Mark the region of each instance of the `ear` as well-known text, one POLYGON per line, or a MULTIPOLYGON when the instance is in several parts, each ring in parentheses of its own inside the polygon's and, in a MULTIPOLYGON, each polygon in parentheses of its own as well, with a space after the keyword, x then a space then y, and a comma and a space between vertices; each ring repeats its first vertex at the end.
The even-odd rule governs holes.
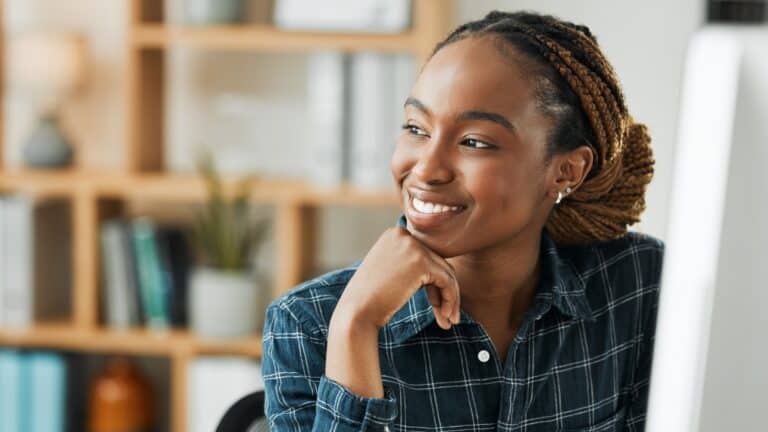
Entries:
POLYGON ((553 180, 550 184, 550 189, 548 192, 553 199, 557 198, 558 192, 562 192, 565 194, 566 188, 571 188, 571 193, 577 189, 583 182, 592 168, 594 157, 593 151, 589 146, 583 145, 571 151, 554 156, 552 160, 553 168, 553 180))

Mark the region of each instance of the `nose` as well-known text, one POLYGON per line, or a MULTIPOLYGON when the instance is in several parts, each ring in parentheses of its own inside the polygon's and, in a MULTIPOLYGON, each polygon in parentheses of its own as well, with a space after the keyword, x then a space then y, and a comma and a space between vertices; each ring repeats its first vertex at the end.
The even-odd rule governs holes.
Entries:
POLYGON ((448 150, 440 144, 436 139, 428 145, 423 147, 423 151, 418 154, 416 163, 412 170, 412 174, 421 182, 431 185, 449 183, 454 178, 454 171, 452 167, 447 154, 448 150))

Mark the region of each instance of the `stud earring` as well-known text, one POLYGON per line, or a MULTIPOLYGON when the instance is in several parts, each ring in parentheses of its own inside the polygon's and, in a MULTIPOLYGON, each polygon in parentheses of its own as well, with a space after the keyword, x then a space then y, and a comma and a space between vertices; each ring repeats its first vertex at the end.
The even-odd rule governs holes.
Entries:
POLYGON ((555 204, 559 204, 561 202, 562 198, 566 196, 572 192, 572 190, 569 186, 565 189, 565 193, 558 191, 558 196, 556 200, 555 204))

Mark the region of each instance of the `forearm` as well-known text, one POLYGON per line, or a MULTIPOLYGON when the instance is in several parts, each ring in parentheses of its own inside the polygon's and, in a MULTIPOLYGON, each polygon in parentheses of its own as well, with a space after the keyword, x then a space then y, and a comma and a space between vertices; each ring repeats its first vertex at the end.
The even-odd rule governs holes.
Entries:
POLYGON ((370 398, 383 398, 384 394, 379 358, 378 345, 378 334, 379 330, 374 324, 368 323, 342 310, 337 310, 330 321, 326 357, 326 376, 344 386, 357 395, 370 398))

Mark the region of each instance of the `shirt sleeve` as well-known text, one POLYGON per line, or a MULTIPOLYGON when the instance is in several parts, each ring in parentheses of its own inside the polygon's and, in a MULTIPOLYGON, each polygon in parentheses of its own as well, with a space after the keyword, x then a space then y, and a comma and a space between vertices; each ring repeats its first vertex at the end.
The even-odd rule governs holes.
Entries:
POLYGON ((385 387, 385 398, 367 398, 356 395, 343 386, 324 375, 326 342, 321 333, 313 334, 305 330, 296 316, 278 302, 268 308, 264 325, 262 370, 265 386, 265 410, 271 431, 277 432, 322 431, 334 430, 340 432, 365 431, 389 431, 388 425, 396 416, 396 400, 391 390, 385 387))
POLYGON ((642 329, 641 340, 633 384, 631 391, 632 398, 626 418, 626 424, 625 431, 630 432, 643 432, 645 428, 652 367, 658 308, 664 246, 662 242, 653 262, 655 270, 651 287, 646 295, 648 301, 642 329))

